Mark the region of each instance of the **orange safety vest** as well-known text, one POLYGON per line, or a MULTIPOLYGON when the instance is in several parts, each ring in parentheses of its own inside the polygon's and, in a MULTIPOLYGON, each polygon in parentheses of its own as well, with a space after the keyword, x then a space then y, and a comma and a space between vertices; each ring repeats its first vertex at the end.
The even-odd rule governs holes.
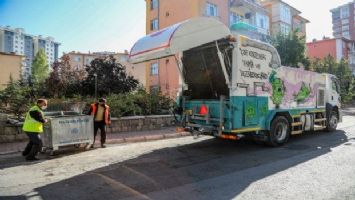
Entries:
MULTIPOLYGON (((110 125, 111 123, 109 115, 110 113, 109 106, 105 105, 104 114, 104 120, 106 125, 110 125)), ((97 105, 99 104, 94 103, 96 104, 91 104, 91 111, 90 115, 94 117, 96 116, 97 110, 97 105)))

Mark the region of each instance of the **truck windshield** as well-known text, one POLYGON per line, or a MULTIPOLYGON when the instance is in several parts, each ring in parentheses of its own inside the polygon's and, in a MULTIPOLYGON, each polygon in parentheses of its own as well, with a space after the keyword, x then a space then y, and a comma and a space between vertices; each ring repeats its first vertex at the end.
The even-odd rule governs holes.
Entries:
MULTIPOLYGON (((183 67, 184 77, 186 82, 188 86, 188 90, 184 93, 192 99, 219 99, 221 95, 228 97, 229 95, 229 89, 226 83, 225 79, 219 58, 218 59, 217 48, 214 42, 183 52, 183 67)), ((232 54, 233 46, 229 42, 225 41, 220 41, 218 45, 220 50, 223 54, 225 64, 227 69, 227 73, 231 76, 231 72, 232 54)))

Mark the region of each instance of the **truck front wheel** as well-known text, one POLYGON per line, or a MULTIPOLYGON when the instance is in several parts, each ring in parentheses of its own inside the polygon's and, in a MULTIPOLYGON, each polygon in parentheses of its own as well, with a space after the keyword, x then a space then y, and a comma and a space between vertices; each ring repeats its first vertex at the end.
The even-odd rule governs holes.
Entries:
POLYGON ((271 126, 271 130, 269 131, 267 144, 274 147, 280 146, 286 143, 288 140, 290 136, 290 128, 289 123, 286 117, 282 116, 277 116, 272 122, 271 126))
POLYGON ((335 131, 337 127, 338 121, 338 116, 336 111, 332 111, 330 114, 329 118, 327 122, 327 131, 335 131))

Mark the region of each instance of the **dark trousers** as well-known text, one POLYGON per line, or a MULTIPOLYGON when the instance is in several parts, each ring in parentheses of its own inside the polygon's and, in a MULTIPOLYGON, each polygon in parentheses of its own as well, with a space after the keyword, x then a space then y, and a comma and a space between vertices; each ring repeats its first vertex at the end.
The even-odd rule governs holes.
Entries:
POLYGON ((26 158, 26 159, 30 159, 35 158, 35 157, 41 149, 42 147, 42 141, 39 133, 31 132, 26 132, 26 134, 29 138, 29 142, 25 148, 25 149, 23 152, 23 156, 27 157, 26 158))
POLYGON ((100 128, 100 132, 101 144, 105 144, 106 140, 106 126, 104 121, 98 121, 100 122, 95 121, 94 124, 94 142, 95 144, 95 139, 98 131, 100 128))

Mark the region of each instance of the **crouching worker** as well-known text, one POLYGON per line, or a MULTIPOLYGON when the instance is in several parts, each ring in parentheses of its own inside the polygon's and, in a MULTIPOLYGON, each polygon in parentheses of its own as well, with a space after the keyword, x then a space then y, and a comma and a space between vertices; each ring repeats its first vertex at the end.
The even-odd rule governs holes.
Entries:
POLYGON ((26 157, 26 160, 31 161, 37 160, 39 159, 35 157, 41 149, 42 147, 42 141, 40 135, 43 131, 43 124, 47 122, 48 121, 44 118, 44 114, 43 112, 47 107, 47 100, 43 99, 37 99, 37 104, 30 109, 26 115, 25 121, 23 126, 23 130, 29 138, 29 142, 26 147, 22 154, 22 155, 26 157))
POLYGON ((92 148, 94 147, 95 139, 98 131, 100 128, 101 147, 103 148, 107 147, 105 146, 106 138, 106 125, 110 125, 111 124, 110 117, 110 111, 109 107, 106 103, 106 99, 102 98, 101 98, 98 103, 91 104, 89 115, 92 115, 94 118, 94 141, 91 147, 92 148))

